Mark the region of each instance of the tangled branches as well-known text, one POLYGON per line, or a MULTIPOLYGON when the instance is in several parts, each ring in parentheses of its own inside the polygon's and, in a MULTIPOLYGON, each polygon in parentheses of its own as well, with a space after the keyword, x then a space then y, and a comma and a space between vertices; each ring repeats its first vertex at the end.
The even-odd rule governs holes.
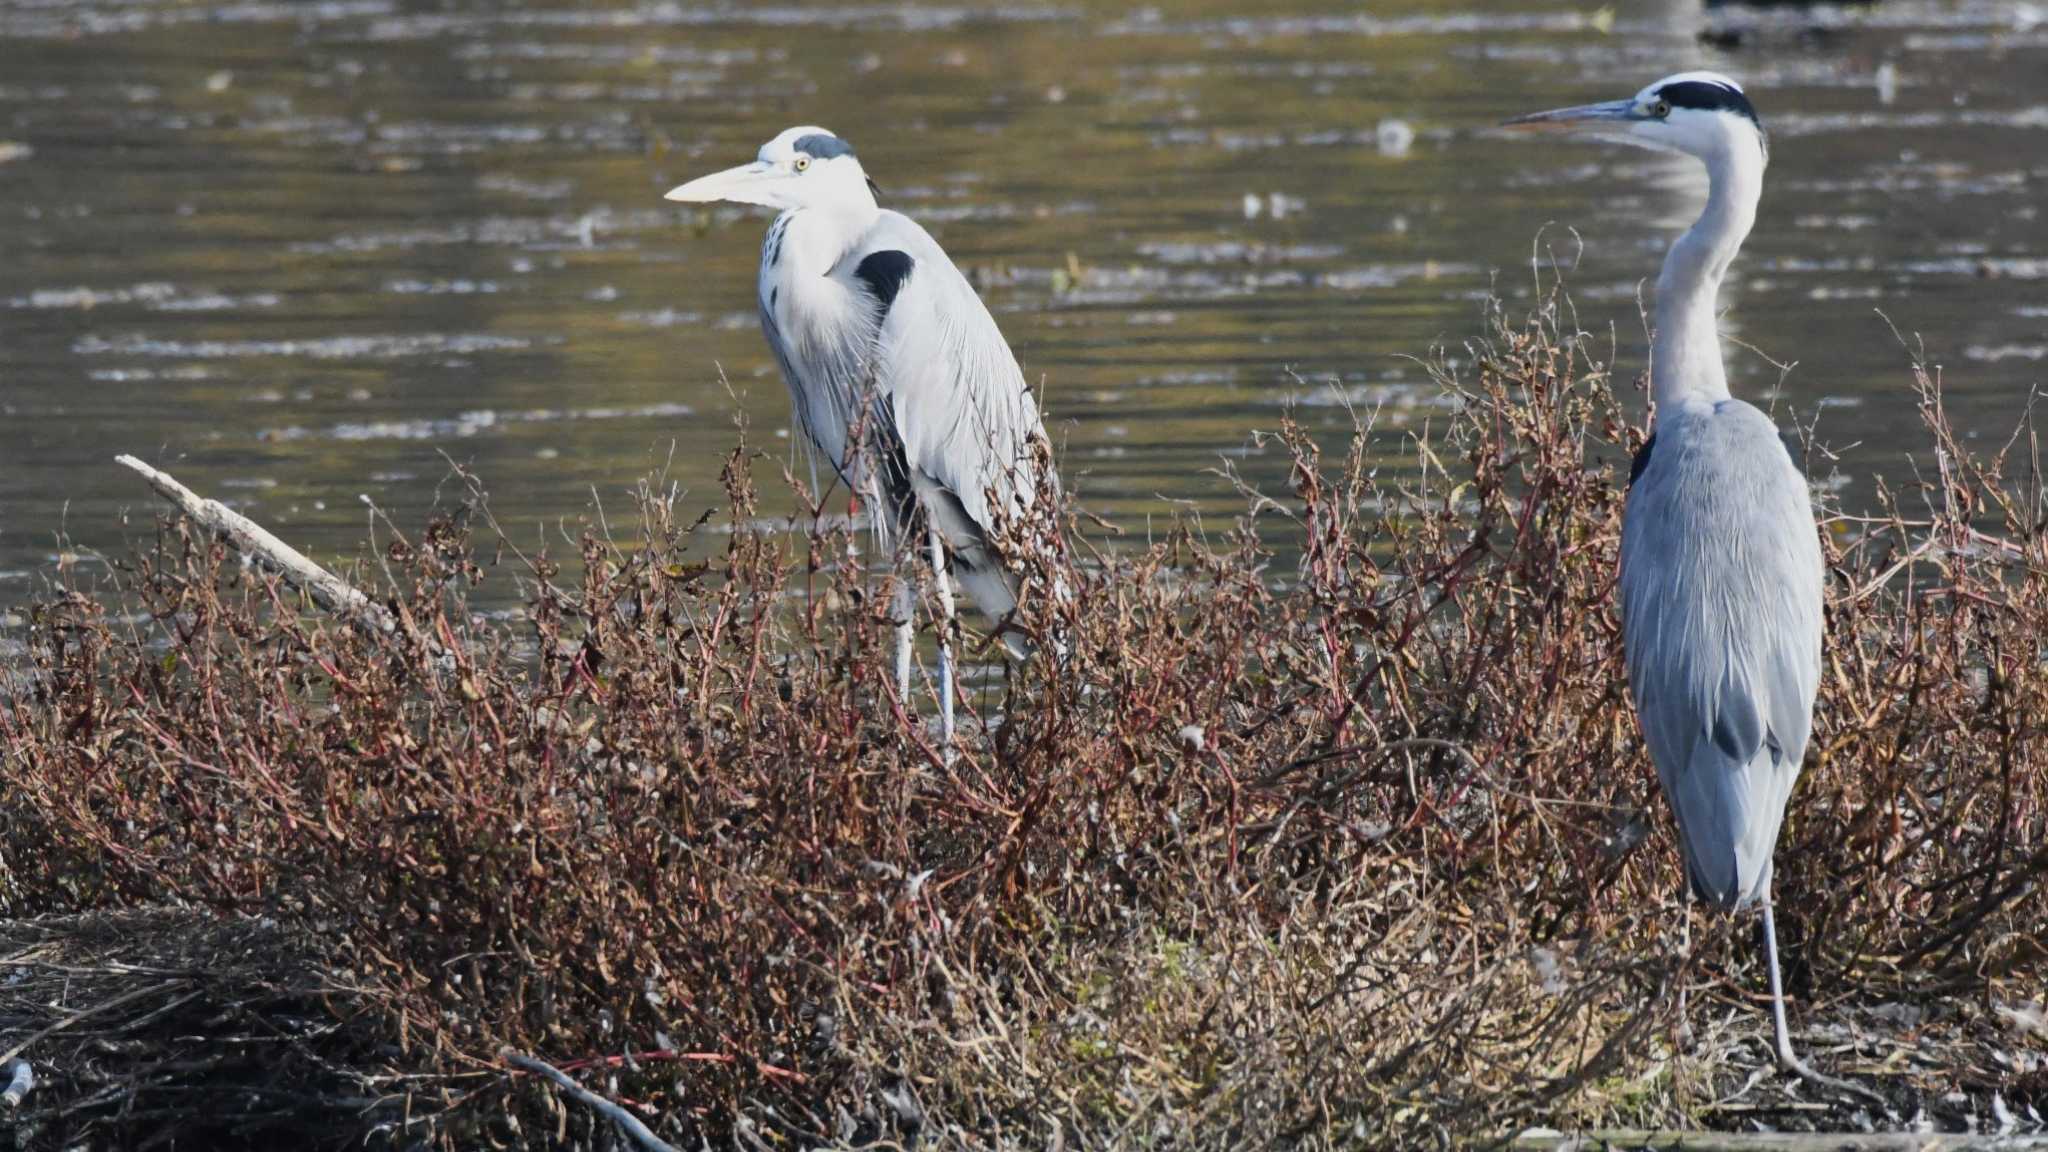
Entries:
MULTIPOLYGON (((1559 329, 1554 307, 1521 324, 1495 316, 1456 372, 1439 359, 1443 425, 1397 437, 1365 415, 1337 463, 1292 423, 1272 435, 1293 461, 1288 494, 1252 493, 1252 512, 1219 540, 1185 528, 1141 549, 1070 533, 1070 548, 1034 550, 1016 627, 1047 642, 1018 665, 987 643, 959 757, 939 756, 922 701, 892 691, 887 579, 850 561, 843 528, 759 525, 749 450, 728 459, 723 507, 694 517, 684 498, 649 483, 630 539, 592 531, 575 557, 486 555, 482 492, 376 558, 388 631, 336 624, 184 522, 169 522, 134 563, 125 601, 73 591, 35 607, 23 688, 1 699, 7 909, 21 916, 182 905, 271 919, 365 997, 352 1024, 377 1036, 376 1076, 442 1078, 435 1094, 379 1089, 339 1140, 361 1142, 399 1111, 450 1142, 593 1143, 532 1080, 504 1076, 496 1056, 507 1045, 586 1076, 680 1146, 706 1135, 825 1144, 925 1135, 976 1147, 1144 1138, 1193 1145, 1466 1136, 1529 1121, 1734 1122, 1714 1108, 1757 1097, 1761 1017, 1738 1006, 1748 958, 1726 925, 1694 968, 1675 963, 1677 855, 1627 704, 1612 595, 1625 462, 1638 439, 1588 338, 1559 329), (1690 1058, 1670 1029, 1677 980, 1705 981, 1690 1058), (471 607, 509 582, 525 603, 513 617, 471 607)), ((1952 1092, 2040 1098, 2040 1064, 1998 1067, 1982 1040, 2044 972, 2042 870, 2048 863, 2048 553, 2031 431, 1996 457, 1972 455, 1949 428, 1936 379, 1917 373, 1935 470, 1885 494, 1878 517, 1827 517, 1831 646, 1813 755, 1780 846, 1778 895, 1795 943, 1794 987, 1840 1071, 1871 1074, 1904 1111, 1952 1092), (1905 1029, 1928 1059, 1886 1060, 1905 1029)), ((86 1109, 65 1122, 120 1129, 120 1115, 86 1109)))

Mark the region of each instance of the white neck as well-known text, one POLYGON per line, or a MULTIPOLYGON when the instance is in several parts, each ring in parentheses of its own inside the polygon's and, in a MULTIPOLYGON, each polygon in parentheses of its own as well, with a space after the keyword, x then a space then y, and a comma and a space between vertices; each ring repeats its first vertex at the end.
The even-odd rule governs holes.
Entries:
POLYGON ((794 261, 794 269, 805 276, 824 276, 835 266, 853 244, 871 228, 880 211, 869 198, 865 203, 856 202, 794 209, 783 214, 786 227, 784 258, 794 261))
POLYGON ((1694 396, 1713 402, 1729 397, 1717 328, 1718 294, 1724 275, 1752 226, 1761 193, 1765 162, 1760 144, 1744 132, 1706 158, 1710 187, 1708 202, 1698 221, 1671 246, 1657 284, 1652 351, 1652 398, 1660 410, 1694 396))

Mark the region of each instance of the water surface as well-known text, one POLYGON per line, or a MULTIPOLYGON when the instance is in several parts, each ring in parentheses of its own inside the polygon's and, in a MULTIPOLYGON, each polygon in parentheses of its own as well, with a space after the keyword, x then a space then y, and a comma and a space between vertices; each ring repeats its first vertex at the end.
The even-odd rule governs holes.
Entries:
POLYGON ((109 457, 133 451, 325 557, 351 553, 367 531, 365 497, 408 526, 433 502, 453 458, 485 477, 499 518, 524 539, 568 531, 662 468, 708 506, 740 415, 778 452, 788 443, 788 402, 756 326, 752 294, 762 215, 665 205, 660 192, 690 176, 742 161, 782 127, 818 122, 852 140, 891 204, 925 221, 979 285, 1046 400, 1069 482, 1097 512, 1135 529, 1185 506, 1224 515, 1242 505, 1215 473, 1224 460, 1278 490, 1283 462, 1249 447, 1291 404, 1319 427, 1347 422, 1344 402, 1385 403, 1391 427, 1439 410, 1412 356, 1476 333, 1488 293, 1528 297, 1532 240, 1571 260, 1582 321, 1617 333, 1626 367, 1642 361, 1637 296, 1700 199, 1700 174, 1680 159, 1502 135, 1489 126, 1518 111, 1623 95, 1678 67, 1714 67, 1745 79, 1773 135, 1766 203, 1725 298, 1734 387, 1819 422, 1853 498, 1918 444, 1902 351, 1880 309, 1945 365, 1953 413, 1986 439, 2012 427, 2048 358, 2048 238, 2037 209, 2048 174, 2048 26, 2031 3, 1915 0, 1768 10, 1658 2, 1572 9, 1524 0, 1358 5, 1304 0, 1273 16, 1226 4, 764 6, 663 3, 193 3, 15 0, 0 15, 0 606, 28 596, 62 558, 85 564, 146 528, 150 500, 109 457))

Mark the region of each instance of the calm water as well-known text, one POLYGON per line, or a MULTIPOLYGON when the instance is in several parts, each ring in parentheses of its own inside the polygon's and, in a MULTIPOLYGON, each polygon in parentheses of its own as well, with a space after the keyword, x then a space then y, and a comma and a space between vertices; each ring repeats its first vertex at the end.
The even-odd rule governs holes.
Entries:
MULTIPOLYGON (((86 562, 146 527, 151 501, 109 457, 133 451, 325 556, 351 552, 364 533, 364 495, 410 526, 457 458, 487 478, 499 517, 524 538, 622 502, 635 479, 662 466, 709 504, 741 410, 764 438, 786 443, 789 404, 757 330, 752 293, 762 216, 667 206, 659 193, 689 176, 742 161, 783 126, 819 122, 853 141, 891 204, 925 221, 977 281, 1048 403, 1070 482, 1097 511, 1136 528, 1186 502, 1216 514, 1241 506, 1214 472, 1223 458, 1277 488, 1281 462, 1247 452, 1249 430, 1274 427, 1291 399, 1316 423, 1342 420, 1341 399, 1383 400, 1412 420, 1432 407, 1410 355, 1473 333, 1489 290, 1526 295, 1532 237, 1552 221, 1583 238, 1575 291, 1588 326, 1613 324, 1640 365, 1636 291, 1698 202, 1700 176, 1676 159, 1502 136, 1488 126, 1517 111, 1622 95, 1679 66, 1711 66, 1746 79, 1774 138, 1766 203, 1726 298, 1728 330, 1794 369, 1779 400, 1820 416, 1852 492, 1916 443, 1903 354, 1877 309, 1918 334, 1948 371, 1953 411, 1988 439, 2012 426, 2048 357, 2048 232, 2036 210, 2048 181, 2048 13, 2030 3, 1908 0, 1793 11, 1630 3, 1584 12, 1523 0, 1347 5, 1301 0, 1277 15, 1241 15, 1247 4, 825 7, 665 3, 187 3, 15 0, 0 15, 0 606, 28 595, 66 554, 86 562)), ((1738 390, 1755 397, 1780 379, 1764 356, 1730 345, 1738 390)))

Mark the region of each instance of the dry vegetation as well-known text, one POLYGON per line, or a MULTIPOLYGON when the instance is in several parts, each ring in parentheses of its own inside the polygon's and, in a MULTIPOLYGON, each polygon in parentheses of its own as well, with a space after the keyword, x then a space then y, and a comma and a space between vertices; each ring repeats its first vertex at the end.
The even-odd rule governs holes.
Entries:
POLYGON ((573 556, 518 555, 491 528, 481 493, 364 567, 399 623, 391 635, 334 622, 183 524, 167 523, 114 590, 54 596, 34 610, 24 673, 1 705, 6 934, 0 1017, 17 1037, 118 996, 132 998, 36 1041, 40 1085, 16 1117, 23 1142, 297 1137, 324 1143, 616 1147, 610 1123, 503 1064, 504 1048, 542 1057, 634 1110, 677 1145, 1208 1146, 1459 1141, 1536 1124, 1892 1125, 2048 1109, 2043 873, 2048 864, 2048 539, 2030 430, 1994 457, 1968 451, 1948 429, 1937 380, 1915 371, 1930 448, 1878 518, 1829 517, 1831 645, 1813 750, 1779 849, 1778 886, 1800 1037, 1816 1061, 1893 1099, 1889 1117, 1756 1073, 1769 1065, 1750 924, 1701 914, 1681 964, 1678 855, 1626 701, 1612 588, 1631 427, 1592 339, 1566 335, 1555 305, 1527 324, 1499 318, 1440 375, 1460 405, 1421 434, 1361 431, 1337 460, 1288 427, 1292 491, 1264 495, 1227 535, 1180 530, 1149 546, 1087 544, 1033 561, 1032 585, 1021 628, 1051 642, 982 690, 953 763, 891 689, 884 575, 843 563, 844 536, 757 527, 751 451, 733 453, 720 515, 650 485, 630 533, 616 516, 573 556), (528 609, 488 620, 465 606, 481 583, 516 580, 528 609), (1412 464, 1378 476, 1367 442, 1412 464), (1680 982, 1694 987, 1683 1036, 1674 1015, 1680 982))

